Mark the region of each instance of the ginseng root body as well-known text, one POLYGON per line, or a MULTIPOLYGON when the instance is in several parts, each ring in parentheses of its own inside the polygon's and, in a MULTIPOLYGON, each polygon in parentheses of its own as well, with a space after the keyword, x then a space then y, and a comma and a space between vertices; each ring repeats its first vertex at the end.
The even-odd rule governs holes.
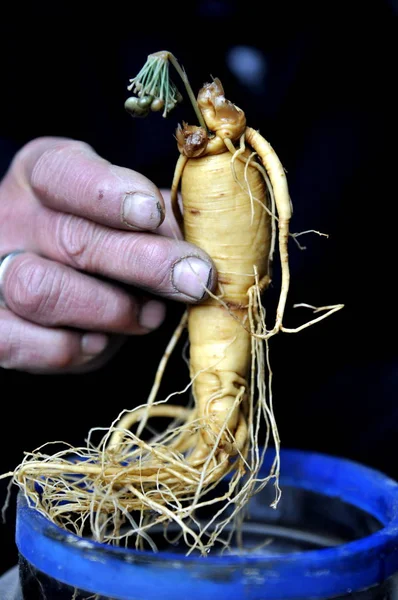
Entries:
MULTIPOLYGON (((252 358, 252 334, 249 316, 249 293, 257 284, 264 290, 270 279, 269 269, 272 241, 272 208, 266 182, 267 175, 254 157, 255 153, 245 142, 246 124, 244 113, 225 98, 221 82, 216 81, 203 87, 198 96, 198 103, 210 134, 201 128, 185 125, 177 130, 177 141, 182 158, 177 166, 175 180, 173 184, 174 199, 180 177, 183 208, 183 227, 185 239, 206 250, 215 263, 218 273, 218 290, 202 304, 188 308, 188 326, 190 345, 190 370, 198 415, 204 425, 202 432, 202 446, 196 451, 206 453, 206 448, 216 445, 230 455, 242 452, 247 445, 250 384, 249 377, 252 358)), ((290 210, 290 201, 287 194, 286 198, 290 210)))
MULTIPOLYGON (((255 283, 254 265, 261 280, 267 279, 271 236, 270 217, 260 203, 251 202, 249 194, 234 180, 244 181, 245 164, 238 161, 235 167, 235 177, 231 167, 231 153, 225 148, 225 153, 189 159, 184 169, 181 190, 183 202, 185 239, 206 250, 216 264, 218 275, 217 298, 209 297, 203 304, 189 307, 188 326, 190 345, 190 373, 193 380, 193 389, 198 408, 198 417, 208 426, 203 428, 203 438, 208 446, 214 445, 222 427, 226 430, 218 444, 232 455, 243 448, 247 433, 247 416, 248 378, 251 361, 251 339, 248 315, 249 291, 255 283), (232 444, 230 434, 235 438, 232 444)), ((266 186, 263 177, 253 166, 248 166, 247 177, 252 194, 263 203, 267 203, 266 186)), ((247 151, 242 155, 247 158, 251 153, 247 151)))

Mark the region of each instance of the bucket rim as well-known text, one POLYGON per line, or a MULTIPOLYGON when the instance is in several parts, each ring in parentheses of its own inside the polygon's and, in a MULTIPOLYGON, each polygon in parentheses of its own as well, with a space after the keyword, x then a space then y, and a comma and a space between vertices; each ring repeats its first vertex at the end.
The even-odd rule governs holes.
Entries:
MULTIPOLYGON (((240 573, 250 578, 250 573, 267 573, 267 583, 277 595, 268 597, 298 598, 312 595, 316 598, 323 598, 323 587, 329 595, 337 595, 347 590, 359 590, 379 583, 398 571, 398 483, 381 472, 349 459, 301 450, 283 449, 281 453, 281 486, 292 486, 322 494, 327 497, 336 497, 368 513, 380 522, 381 529, 365 537, 333 547, 282 554, 265 554, 232 555, 186 556, 168 551, 156 553, 116 547, 81 538, 53 524, 29 504, 20 492, 18 500, 16 542, 19 552, 37 569, 70 585, 84 589, 85 578, 83 562, 91 570, 97 559, 97 568, 104 561, 118 569, 121 562, 128 568, 142 571, 142 566, 157 569, 167 569, 184 574, 183 580, 191 574, 200 572, 203 578, 205 571, 215 576, 221 572, 240 573), (294 580, 296 587, 301 579, 305 579, 304 596, 294 596, 287 588, 294 580), (68 563, 68 568, 59 569, 56 565, 55 554, 63 549, 63 564, 68 563), (72 577, 72 562, 79 560, 79 572, 72 577)), ((265 472, 274 457, 273 451, 267 451, 263 468, 265 472)), ((108 595, 112 596, 112 591, 107 590, 108 595)))

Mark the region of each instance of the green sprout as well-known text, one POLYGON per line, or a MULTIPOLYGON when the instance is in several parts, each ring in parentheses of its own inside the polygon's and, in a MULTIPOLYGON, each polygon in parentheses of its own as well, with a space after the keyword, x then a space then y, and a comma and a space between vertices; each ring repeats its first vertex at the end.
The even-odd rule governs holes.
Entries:
POLYGON ((203 117, 197 104, 195 96, 190 85, 186 74, 172 54, 166 51, 161 51, 149 55, 146 62, 135 78, 130 79, 129 91, 133 91, 136 95, 128 98, 125 103, 126 110, 135 117, 146 117, 150 111, 163 111, 161 116, 166 117, 171 110, 182 100, 182 96, 174 83, 170 78, 169 73, 169 64, 172 64, 181 78, 199 121, 200 125, 206 129, 203 117))

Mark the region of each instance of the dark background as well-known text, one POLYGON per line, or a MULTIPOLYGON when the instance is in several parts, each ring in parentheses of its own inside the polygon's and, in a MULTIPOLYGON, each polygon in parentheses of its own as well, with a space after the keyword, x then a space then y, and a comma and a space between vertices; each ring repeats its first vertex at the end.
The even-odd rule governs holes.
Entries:
MULTIPOLYGON (((144 173, 160 187, 170 185, 177 154, 173 136, 177 122, 193 117, 187 102, 164 120, 158 115, 135 122, 123 109, 129 79, 137 73, 149 53, 166 48, 174 53, 186 69, 195 90, 213 75, 221 78, 228 97, 246 112, 248 124, 259 130, 272 143, 287 170, 294 211, 292 231, 314 229, 329 233, 329 240, 312 235, 301 238, 308 250, 301 252, 291 243, 292 284, 288 304, 307 302, 316 305, 345 303, 345 309, 317 326, 296 335, 279 335, 271 344, 274 379, 274 403, 283 447, 296 447, 331 453, 358 460, 398 478, 396 439, 398 429, 395 266, 396 244, 396 111, 397 33, 394 2, 369 2, 359 15, 333 4, 314 25, 288 4, 262 2, 262 16, 248 2, 190 1, 185 8, 161 6, 114 2, 103 6, 62 2, 10 6, 1 26, 0 166, 5 170, 14 152, 26 142, 41 135, 60 135, 87 141, 108 160, 144 173), (242 47, 257 52, 264 70, 254 82, 246 83, 230 68, 232 51, 242 47)), ((56 438, 81 445, 90 426, 107 426, 121 409, 143 402, 166 343, 183 307, 169 303, 167 321, 157 332, 129 340, 111 363, 97 372, 83 375, 36 376, 14 371, 0 370, 2 425, 0 473, 15 468, 25 451, 56 438)), ((0 530, 2 553, 1 572, 16 562, 13 497, 6 524, 0 530)), ((173 360, 162 393, 181 388, 188 379, 180 348, 173 360)), ((293 327, 311 315, 306 311, 287 309, 286 324, 293 327)), ((277 297, 279 274, 276 268, 274 288, 266 295, 271 311, 277 297)), ((5 481, 0 488, 1 504, 5 498, 5 481)))

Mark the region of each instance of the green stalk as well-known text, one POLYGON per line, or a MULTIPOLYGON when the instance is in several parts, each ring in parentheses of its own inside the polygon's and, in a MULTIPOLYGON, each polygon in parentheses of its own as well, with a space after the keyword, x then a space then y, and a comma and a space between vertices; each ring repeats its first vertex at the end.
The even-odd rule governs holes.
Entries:
POLYGON ((191 103, 199 122, 200 126, 207 131, 207 127, 202 114, 200 110, 193 91, 186 74, 179 64, 177 60, 172 53, 168 53, 169 59, 171 63, 176 70, 182 81, 185 87, 186 91, 191 103))

